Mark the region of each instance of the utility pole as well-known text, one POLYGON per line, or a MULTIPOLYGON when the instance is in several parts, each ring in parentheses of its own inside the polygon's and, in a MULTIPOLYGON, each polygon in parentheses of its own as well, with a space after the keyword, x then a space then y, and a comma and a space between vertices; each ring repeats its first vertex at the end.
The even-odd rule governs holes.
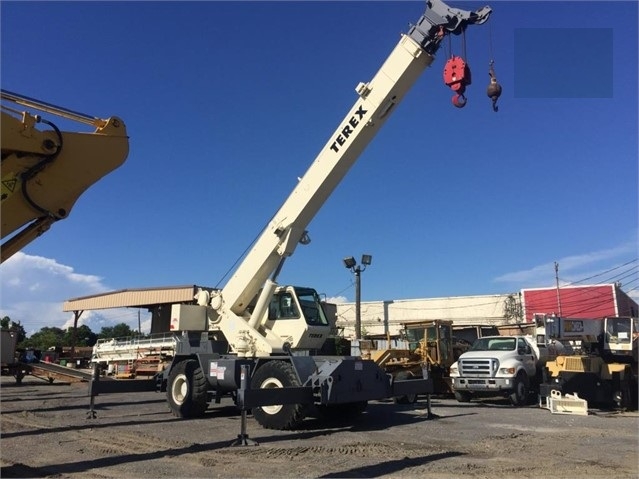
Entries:
POLYGON ((557 303, 558 311, 558 315, 561 319, 563 317, 562 313, 561 300, 560 294, 559 279, 558 272, 559 268, 559 264, 556 262, 554 262, 555 273, 556 285, 557 303))

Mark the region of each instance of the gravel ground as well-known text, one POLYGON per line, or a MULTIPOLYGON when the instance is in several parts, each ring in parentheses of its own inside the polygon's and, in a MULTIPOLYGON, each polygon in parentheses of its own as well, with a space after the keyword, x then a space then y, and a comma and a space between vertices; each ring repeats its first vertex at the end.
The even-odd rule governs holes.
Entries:
POLYGON ((140 478, 180 477, 265 478, 357 478, 361 477, 516 478, 639 478, 638 452, 639 413, 591 410, 588 416, 559 415, 535 406, 515 408, 500 400, 461 404, 452 399, 433 398, 431 418, 424 398, 414 405, 396 405, 391 401, 371 402, 365 413, 350 425, 326 424, 314 419, 307 420, 300 431, 274 431, 263 429, 249 416, 247 422, 247 433, 257 446, 231 446, 240 432, 241 416, 230 400, 209 409, 205 418, 194 420, 179 420, 170 415, 163 394, 151 392, 101 395, 96 398, 97 419, 88 419, 87 384, 48 383, 28 376, 19 387, 11 377, 1 377, 1 477, 140 478))

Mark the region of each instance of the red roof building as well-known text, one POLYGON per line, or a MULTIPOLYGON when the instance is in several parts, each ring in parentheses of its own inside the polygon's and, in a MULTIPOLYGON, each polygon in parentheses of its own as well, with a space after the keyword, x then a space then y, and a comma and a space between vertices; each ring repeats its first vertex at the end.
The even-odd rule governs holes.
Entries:
POLYGON ((599 285, 567 286, 555 288, 522 289, 522 304, 525 321, 532 322, 535 314, 554 314, 561 317, 570 318, 599 318, 619 316, 630 316, 637 317, 639 312, 639 305, 630 296, 620 289, 619 284, 603 284, 599 285))

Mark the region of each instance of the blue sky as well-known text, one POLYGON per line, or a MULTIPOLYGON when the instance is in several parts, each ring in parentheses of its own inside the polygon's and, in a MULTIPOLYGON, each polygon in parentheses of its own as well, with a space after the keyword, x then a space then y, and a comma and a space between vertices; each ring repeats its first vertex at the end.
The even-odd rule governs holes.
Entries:
MULTIPOLYGON (((72 315, 62 312, 63 300, 108 290, 190 284, 216 286, 279 207, 356 100, 355 85, 372 78, 410 23, 415 23, 424 11, 423 2, 1 2, 1 88, 99 117, 119 116, 126 122, 131 148, 127 162, 84 194, 68 217, 0 267, 2 294, 0 313, 22 321, 30 332, 44 326, 62 326, 72 315)), ((469 28, 465 41, 473 82, 467 89, 468 105, 456 110, 441 75, 448 54, 461 54, 461 38, 445 41, 436 58, 308 227, 313 243, 299 247, 280 275, 279 282, 313 286, 328 297, 354 301, 353 276, 342 264, 343 256, 371 254, 374 262, 362 276, 362 300, 378 300, 509 293, 527 287, 554 286, 554 261, 558 262, 562 284, 593 277, 592 283, 621 280, 627 293, 637 296, 639 273, 637 263, 637 103, 637 2, 452 2, 451 6, 473 10, 490 3, 494 13, 488 24, 469 28), (503 92, 496 114, 485 93, 491 57, 503 92)), ((93 329, 113 321, 137 324, 137 310, 91 314, 93 329)), ((61 123, 63 130, 84 131, 80 125, 61 123)))

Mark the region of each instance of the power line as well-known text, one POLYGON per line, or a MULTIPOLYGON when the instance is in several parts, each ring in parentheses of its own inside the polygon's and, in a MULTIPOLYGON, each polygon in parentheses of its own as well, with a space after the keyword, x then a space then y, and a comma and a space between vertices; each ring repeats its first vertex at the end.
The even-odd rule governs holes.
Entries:
POLYGON ((570 284, 582 283, 583 282, 591 279, 608 273, 638 261, 638 260, 639 259, 635 258, 621 265, 612 268, 602 272, 580 280, 569 283, 570 284))

